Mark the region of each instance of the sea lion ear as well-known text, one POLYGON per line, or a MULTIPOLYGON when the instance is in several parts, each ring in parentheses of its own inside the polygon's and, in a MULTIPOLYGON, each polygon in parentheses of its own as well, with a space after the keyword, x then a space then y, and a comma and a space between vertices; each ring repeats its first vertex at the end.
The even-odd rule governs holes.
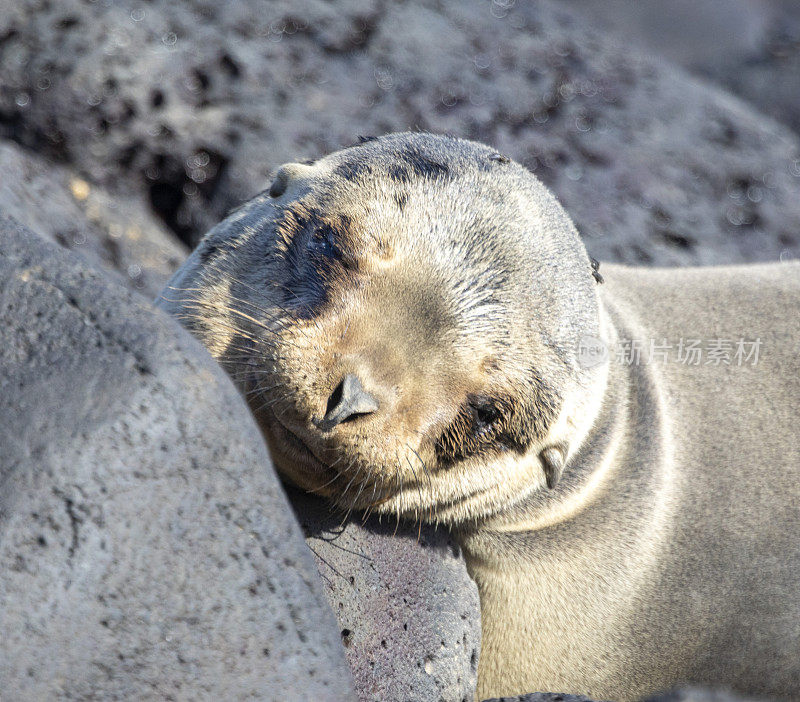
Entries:
POLYGON ((539 455, 543 468, 548 489, 553 489, 560 479, 563 471, 566 459, 566 447, 561 444, 556 446, 550 446, 542 450, 539 455))
POLYGON ((289 185, 292 181, 301 179, 308 176, 308 174, 313 172, 313 168, 310 165, 302 163, 288 163, 281 166, 278 170, 268 190, 269 197, 278 198, 284 195, 289 185))
POLYGON ((600 262, 594 258, 590 257, 590 261, 592 272, 594 278, 598 284, 603 284, 604 280, 603 276, 599 273, 600 262))

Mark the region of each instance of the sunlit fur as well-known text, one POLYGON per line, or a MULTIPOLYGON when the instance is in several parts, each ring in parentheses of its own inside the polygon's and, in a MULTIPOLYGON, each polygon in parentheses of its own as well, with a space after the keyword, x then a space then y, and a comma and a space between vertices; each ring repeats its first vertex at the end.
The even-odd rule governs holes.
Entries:
POLYGON ((800 503, 798 411, 800 392, 800 263, 674 270, 604 266, 597 276, 567 214, 531 173, 480 144, 422 134, 400 134, 374 140, 307 165, 289 164, 277 174, 273 195, 261 194, 209 233, 166 289, 161 304, 182 319, 238 381, 260 421, 280 472, 301 486, 327 496, 341 507, 446 523, 459 543, 480 593, 482 638, 476 700, 548 689, 617 701, 638 699, 680 683, 712 684, 751 695, 797 699, 800 688, 800 503), (620 363, 615 357, 621 340, 676 344, 681 340, 744 339, 762 343, 759 365, 660 362, 620 363), (380 402, 379 410, 325 432, 316 427, 338 382, 352 372, 380 402), (605 345, 611 357, 587 369, 578 364, 577 349, 585 336, 605 345), (561 479, 545 488, 544 457, 566 457, 561 479))
POLYGON ((164 304, 200 338, 243 389, 262 426, 279 470, 299 486, 329 497, 346 509, 359 508, 452 524, 476 520, 500 505, 521 500, 544 485, 539 453, 548 444, 573 445, 582 429, 586 391, 602 379, 602 372, 585 372, 575 361, 580 334, 599 334, 599 313, 591 264, 557 202, 530 173, 480 144, 424 134, 402 134, 371 140, 308 165, 289 164, 279 176, 287 189, 276 199, 261 193, 209 233, 164 293, 164 304), (377 414, 323 433, 316 426, 335 387, 346 373, 355 372, 382 404, 377 414))

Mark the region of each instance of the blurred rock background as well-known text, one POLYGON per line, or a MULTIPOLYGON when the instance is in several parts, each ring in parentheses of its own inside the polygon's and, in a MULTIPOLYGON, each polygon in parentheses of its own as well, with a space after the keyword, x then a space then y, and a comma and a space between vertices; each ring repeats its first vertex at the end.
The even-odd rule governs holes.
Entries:
POLYGON ((190 246, 233 206, 264 188, 276 166, 288 160, 312 158, 353 142, 358 135, 408 129, 443 131, 488 142, 524 163, 556 192, 575 219, 591 253, 601 259, 648 264, 687 264, 771 260, 800 254, 800 145, 798 141, 798 8, 780 0, 629 2, 470 0, 466 2, 353 0, 330 3, 311 0, 218 3, 211 0, 157 1, 5 0, 0 17, 0 135, 71 169, 82 179, 119 197, 144 201, 168 230, 190 246))
POLYGON ((623 37, 639 50, 654 57, 662 57, 697 75, 719 84, 752 104, 765 114, 800 133, 800 4, 793 0, 677 0, 667 3, 651 0, 628 1, 622 0, 566 0, 570 6, 601 28, 623 37))
MULTIPOLYGON (((268 186, 271 174, 282 162, 317 157, 366 135, 407 129, 445 132, 487 142, 521 162, 553 189, 574 218, 593 257, 652 266, 786 260, 800 255, 800 5, 790 0, 603 0, 404 0, 278 0, 268 3, 244 0, 0 0, 0 214, 5 218, 0 237, 0 296, 4 295, 5 347, 15 360, 0 367, 0 394, 20 427, 18 396, 32 417, 50 417, 48 402, 78 417, 92 405, 69 381, 47 383, 32 364, 48 338, 74 378, 99 377, 111 389, 118 356, 99 361, 92 338, 71 344, 68 317, 30 323, 28 309, 61 310, 57 289, 47 298, 29 286, 67 274, 89 320, 127 318, 132 341, 116 355, 165 353, 193 368, 206 362, 200 349, 184 338, 174 350, 137 298, 121 297, 117 284, 92 282, 92 267, 152 299, 192 245, 231 208, 268 186), (75 252, 84 262, 29 241, 36 236, 75 252)), ((119 479, 87 459, 64 478, 60 454, 96 445, 140 476, 142 465, 158 465, 156 439, 173 425, 145 428, 134 458, 121 428, 129 411, 123 397, 109 420, 71 427, 33 453, 21 428, 14 451, 0 453, 0 540, 6 545, 4 593, 28 605, 5 608, 16 628, 83 646, 81 611, 101 634, 90 642, 112 693, 140 692, 145 683, 156 698, 199 685, 256 692, 290 686, 337 700, 350 691, 339 644, 343 647, 359 699, 470 698, 480 637, 476 593, 446 535, 351 521, 344 526, 311 498, 290 495, 337 621, 320 619, 319 631, 286 644, 271 630, 270 646, 241 653, 226 643, 229 615, 244 616, 246 627, 272 626, 238 607, 239 580, 198 581, 198 639, 186 644, 205 657, 204 641, 218 636, 222 667, 206 682, 183 656, 162 665, 150 655, 154 628, 136 612, 144 596, 133 592, 113 608, 115 620, 135 622, 125 635, 132 657, 119 659, 99 588, 106 540, 124 550, 137 547, 136 528, 96 520, 93 488, 119 479), (21 495, 43 513, 58 510, 45 534, 19 510, 21 495), (250 656, 267 649, 275 662, 294 657, 290 667, 250 665, 250 656), (61 620, 50 587, 55 581, 73 598, 61 620), (302 657, 324 660, 312 682, 302 657), (95 568, 73 588, 78 562, 95 568), (20 465, 40 482, 26 483, 20 465)), ((146 504, 119 504, 120 513, 157 513, 174 532, 146 546, 141 552, 167 574, 240 537, 224 513, 205 515, 194 553, 182 546, 190 521, 168 519, 174 491, 164 488, 146 504)), ((286 575, 259 564, 281 594, 299 577, 312 594, 299 604, 258 585, 247 597, 265 606, 293 632, 315 618, 317 584, 306 582, 310 559, 294 553, 286 575)), ((67 670, 63 690, 80 697, 87 682, 78 649, 19 679, 37 651, 35 644, 0 671, 8 690, 45 690, 54 669, 67 670)), ((258 469, 264 444, 249 430, 238 449, 212 433, 222 453, 242 451, 236 489, 253 501, 252 514, 286 509, 276 486, 263 488, 258 469)), ((130 393, 157 387, 155 404, 183 394, 208 398, 208 390, 168 367, 150 376, 130 371, 130 393)), ((217 453, 182 434, 169 448, 183 458, 173 468, 192 498, 192 470, 213 482, 217 453)), ((122 560, 110 572, 121 581, 149 572, 122 560)), ((156 601, 172 591, 170 575, 146 596, 156 601)), ((218 426, 213 401, 197 422, 218 426)), ((227 387, 224 400, 242 414, 245 405, 227 387)), ((235 562, 238 545, 218 557, 235 562)), ((59 379, 61 366, 50 359, 49 373, 59 379)), ((158 645, 171 652, 181 643, 159 640, 158 645)), ((301 537, 292 519, 281 527, 301 537)))

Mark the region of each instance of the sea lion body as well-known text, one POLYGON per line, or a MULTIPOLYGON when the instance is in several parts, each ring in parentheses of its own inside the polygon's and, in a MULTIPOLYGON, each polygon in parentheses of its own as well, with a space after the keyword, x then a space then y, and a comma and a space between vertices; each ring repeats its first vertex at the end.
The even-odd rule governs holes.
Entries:
POLYGON ((796 699, 800 691, 800 444, 800 331, 795 320, 800 306, 800 265, 766 265, 681 269, 645 269, 603 265, 601 299, 619 343, 609 342, 624 358, 613 357, 605 403, 581 451, 571 459, 561 484, 462 537, 470 572, 479 585, 482 607, 482 645, 478 698, 531 690, 555 690, 586 694, 595 699, 631 700, 682 683, 692 682, 732 688, 744 693, 796 699), (702 357, 678 360, 678 346, 688 347, 699 339, 702 357), (734 357, 741 339, 747 353, 760 341, 757 363, 734 357), (642 341, 639 364, 627 353, 630 340, 642 341), (728 346, 728 354, 714 354, 710 349, 728 346), (649 360, 651 339, 656 347, 656 360, 649 360))
POLYGON ((523 168, 481 144, 420 133, 384 136, 312 163, 284 165, 271 188, 212 230, 167 287, 160 304, 184 321, 231 373, 251 401, 279 470, 291 481, 342 506, 446 524, 459 539, 480 590, 483 634, 477 698, 550 690, 625 701, 683 682, 721 684, 743 692, 792 698, 800 687, 800 453, 797 423, 800 392, 800 264, 685 270, 593 266, 567 214, 541 184, 523 168))

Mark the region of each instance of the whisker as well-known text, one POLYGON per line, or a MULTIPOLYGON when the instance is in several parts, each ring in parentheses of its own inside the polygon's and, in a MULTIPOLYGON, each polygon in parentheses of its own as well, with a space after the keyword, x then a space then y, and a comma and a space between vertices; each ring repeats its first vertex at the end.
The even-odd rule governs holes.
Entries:
POLYGON ((433 486, 430 472, 417 451, 407 443, 404 442, 406 446, 416 457, 419 460, 422 467, 423 473, 426 477, 428 482, 428 486, 430 493, 431 503, 428 510, 429 520, 433 522, 434 514, 435 501, 433 500, 434 494, 433 486))

